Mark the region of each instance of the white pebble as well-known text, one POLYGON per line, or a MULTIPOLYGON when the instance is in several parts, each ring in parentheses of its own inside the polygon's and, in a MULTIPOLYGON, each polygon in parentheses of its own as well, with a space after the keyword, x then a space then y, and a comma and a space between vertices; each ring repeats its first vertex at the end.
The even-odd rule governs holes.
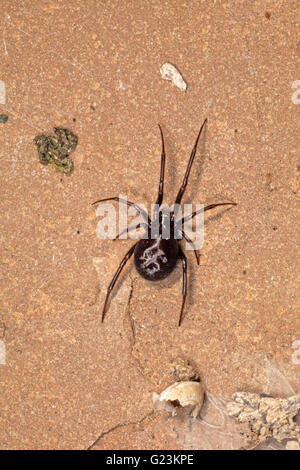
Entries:
POLYGON ((160 71, 163 79, 166 80, 172 81, 173 84, 183 91, 186 91, 187 87, 187 85, 182 76, 176 68, 175 66, 170 63, 166 62, 161 66, 160 71))

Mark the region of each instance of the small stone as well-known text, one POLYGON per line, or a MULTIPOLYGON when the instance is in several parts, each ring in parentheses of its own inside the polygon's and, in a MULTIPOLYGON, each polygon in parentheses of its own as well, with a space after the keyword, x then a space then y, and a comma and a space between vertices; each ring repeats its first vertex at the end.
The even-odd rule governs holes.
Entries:
POLYGON ((161 74, 163 79, 166 80, 172 81, 173 84, 183 91, 186 91, 187 87, 187 85, 182 76, 175 66, 170 63, 166 62, 161 66, 160 71, 161 74))

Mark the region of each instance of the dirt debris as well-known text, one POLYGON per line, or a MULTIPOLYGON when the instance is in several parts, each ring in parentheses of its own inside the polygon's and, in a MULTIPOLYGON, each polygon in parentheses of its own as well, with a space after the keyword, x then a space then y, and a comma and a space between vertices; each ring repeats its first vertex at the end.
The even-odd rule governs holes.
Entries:
POLYGON ((238 392, 233 395, 232 400, 227 405, 227 412, 229 416, 234 418, 239 423, 244 440, 246 448, 252 448, 269 439, 273 438, 279 442, 287 440, 293 442, 293 446, 300 443, 300 427, 297 421, 300 416, 300 394, 292 396, 288 398, 276 398, 262 394, 258 394, 245 392, 238 392))

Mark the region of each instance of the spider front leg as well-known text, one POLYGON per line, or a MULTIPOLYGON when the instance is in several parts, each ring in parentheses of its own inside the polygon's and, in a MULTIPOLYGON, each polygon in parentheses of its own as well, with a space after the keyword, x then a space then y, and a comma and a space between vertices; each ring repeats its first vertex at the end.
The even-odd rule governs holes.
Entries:
POLYGON ((156 202, 156 205, 159 206, 162 204, 163 198, 164 181, 165 163, 165 149, 163 132, 161 127, 159 124, 159 127, 161 135, 162 144, 161 161, 161 166, 160 179, 158 195, 156 202))
POLYGON ((137 243, 135 243, 126 254, 120 264, 107 290, 107 292, 106 297, 102 313, 102 321, 103 323, 104 319, 107 308, 108 301, 113 288, 123 268, 134 252, 137 243))
POLYGON ((163 199, 164 185, 165 165, 165 159, 166 161, 165 153, 165 149, 164 138, 162 129, 160 125, 158 125, 160 131, 162 144, 161 157, 160 181, 159 184, 158 194, 153 215, 153 221, 157 221, 157 220, 159 216, 159 209, 162 203, 163 199))
POLYGON ((180 257, 182 261, 183 275, 182 294, 183 298, 182 299, 182 305, 179 320, 178 326, 180 326, 183 318, 183 314, 185 303, 187 292, 187 260, 185 255, 182 249, 179 244, 179 257, 180 257))
POLYGON ((183 181, 176 198, 175 202, 174 215, 174 219, 176 219, 177 212, 186 188, 188 181, 190 173, 194 160, 197 150, 198 143, 203 129, 207 121, 207 117, 203 123, 200 129, 190 156, 185 175, 183 181))

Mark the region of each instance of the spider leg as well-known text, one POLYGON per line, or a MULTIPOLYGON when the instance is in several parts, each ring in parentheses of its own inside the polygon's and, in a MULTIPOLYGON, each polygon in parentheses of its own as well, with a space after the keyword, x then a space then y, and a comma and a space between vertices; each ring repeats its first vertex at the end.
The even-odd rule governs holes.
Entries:
POLYGON ((108 288, 102 313, 102 321, 103 323, 104 319, 107 308, 108 301, 112 290, 123 268, 132 255, 136 246, 137 243, 135 243, 126 254, 120 264, 108 288))
POLYGON ((161 224, 158 220, 160 212, 159 211, 161 205, 163 200, 164 183, 165 165, 165 149, 163 132, 161 126, 158 124, 160 131, 162 144, 161 157, 160 181, 159 184, 158 194, 153 213, 153 219, 154 224, 161 224))
POLYGON ((198 214, 202 212, 205 212, 219 206, 231 205, 235 206, 238 204, 234 203, 218 203, 216 204, 212 204, 205 207, 196 211, 189 215, 184 218, 181 219, 178 223, 182 224, 182 225, 193 218, 198 214))
POLYGON ((180 257, 182 261, 183 274, 182 297, 183 295, 182 301, 182 305, 179 320, 178 326, 180 326, 182 322, 183 316, 184 307, 187 293, 187 260, 185 255, 183 252, 182 248, 179 246, 179 257, 180 257))
POLYGON ((207 122, 207 118, 206 118, 203 123, 198 134, 197 138, 190 156, 185 175, 183 181, 176 198, 175 203, 175 215, 176 215, 178 208, 176 211, 176 205, 179 205, 184 194, 188 181, 189 176, 194 159, 197 150, 198 142, 205 124, 207 122))
POLYGON ((144 211, 141 207, 136 204, 129 201, 128 200, 117 197, 110 197, 112 198, 107 198, 95 201, 92 205, 98 204, 98 203, 107 201, 112 200, 120 202, 127 205, 132 206, 139 212, 146 221, 150 227, 151 225, 151 220, 148 215, 146 211, 144 211))
POLYGON ((198 265, 200 265, 200 260, 199 255, 196 248, 194 243, 182 229, 181 232, 186 241, 193 247, 193 249, 196 259, 198 265))
POLYGON ((160 206, 162 204, 163 196, 164 183, 165 163, 165 149, 163 132, 161 127, 159 124, 159 127, 161 135, 162 145, 161 162, 161 166, 160 179, 158 195, 156 202, 156 205, 160 206))
POLYGON ((134 229, 137 229, 142 227, 147 229, 147 233, 149 228, 148 224, 144 223, 139 223, 138 225, 125 228, 125 229, 116 236, 113 240, 116 240, 120 238, 122 234, 127 233, 134 229))

